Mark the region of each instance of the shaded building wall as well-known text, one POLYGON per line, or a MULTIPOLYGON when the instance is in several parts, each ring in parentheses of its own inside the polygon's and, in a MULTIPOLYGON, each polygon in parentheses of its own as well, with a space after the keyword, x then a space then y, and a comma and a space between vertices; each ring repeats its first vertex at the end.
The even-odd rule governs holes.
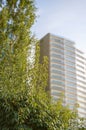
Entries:
POLYGON ((50 44, 49 46, 50 38, 50 34, 48 33, 47 35, 43 37, 40 41, 40 62, 42 63, 44 55, 45 56, 49 57, 48 58, 48 86, 46 88, 47 92, 48 90, 50 94, 50 44))

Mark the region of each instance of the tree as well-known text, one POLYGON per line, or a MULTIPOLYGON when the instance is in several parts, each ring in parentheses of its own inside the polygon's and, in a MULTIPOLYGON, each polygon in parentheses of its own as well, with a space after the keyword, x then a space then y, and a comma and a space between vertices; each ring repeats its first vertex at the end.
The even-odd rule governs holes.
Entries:
POLYGON ((51 103, 51 97, 46 93, 45 92, 45 87, 47 86, 48 72, 48 60, 45 56, 42 64, 39 63, 40 49, 38 43, 38 41, 34 39, 35 38, 31 36, 31 30, 30 32, 31 27, 33 24, 36 16, 35 15, 35 9, 34 0, 1 0, 0 3, 0 129, 3 130, 57 130, 62 129, 67 130, 70 125, 68 120, 75 118, 75 114, 66 107, 63 107, 61 102, 55 103, 51 103), (31 48, 33 48, 32 52, 34 52, 33 58, 33 62, 31 63, 29 58, 27 57, 30 57, 30 52, 31 48))
MULTIPOLYGON (((23 118, 25 117, 26 119, 26 114, 24 113, 25 114, 21 116, 21 108, 26 106, 26 98, 28 91, 28 82, 27 84, 28 76, 28 66, 27 59, 28 49, 32 41, 31 35, 31 31, 30 30, 34 22, 35 17, 35 11, 34 0, 1 0, 0 3, 0 108, 1 112, 0 117, 0 129, 12 129, 24 128, 24 124, 22 127, 23 118)), ((27 106, 24 111, 26 112, 27 106)))
POLYGON ((0 6, 1 10, 0 11, 0 48, 0 71, 1 69, 0 76, 0 80, 1 78, 0 84, 0 88, 4 88, 5 86, 6 91, 10 89, 11 86, 11 91, 15 91, 12 89, 18 89, 18 85, 19 86, 19 90, 26 86, 27 70, 27 54, 29 46, 31 43, 31 33, 30 29, 34 22, 35 16, 34 10, 35 12, 34 1, 32 0, 24 0, 26 1, 20 0, 10 0, 12 1, 6 0, 4 3, 4 0, 2 0, 0 6))

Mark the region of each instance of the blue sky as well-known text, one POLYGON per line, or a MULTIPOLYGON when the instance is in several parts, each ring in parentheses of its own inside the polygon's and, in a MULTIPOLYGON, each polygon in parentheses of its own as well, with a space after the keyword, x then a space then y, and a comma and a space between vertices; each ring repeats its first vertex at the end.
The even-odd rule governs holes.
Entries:
POLYGON ((86 0, 36 0, 36 6, 38 9, 37 11, 38 17, 35 24, 32 29, 35 34, 39 39, 45 35, 45 34, 49 32, 59 36, 64 37, 71 40, 75 42, 77 47, 86 53, 86 0))

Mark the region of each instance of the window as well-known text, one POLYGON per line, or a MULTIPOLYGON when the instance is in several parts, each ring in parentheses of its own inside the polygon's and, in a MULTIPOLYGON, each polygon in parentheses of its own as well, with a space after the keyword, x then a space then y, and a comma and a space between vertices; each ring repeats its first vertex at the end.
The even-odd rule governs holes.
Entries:
POLYGON ((82 76, 78 74, 77 75, 78 77, 82 79, 86 79, 84 76, 86 75, 82 76))
POLYGON ((62 55, 60 55, 55 53, 51 53, 51 56, 58 58, 62 58, 63 60, 64 56, 62 55))
POLYGON ((67 82, 67 84, 66 85, 70 87, 76 87, 76 84, 75 83, 67 82))
POLYGON ((57 95, 60 96, 62 94, 60 92, 56 91, 51 91, 52 96, 53 95, 57 95))
POLYGON ((77 67, 79 67, 83 69, 84 69, 84 67, 78 64, 77 63, 77 67))
POLYGON ((54 38, 53 40, 58 43, 60 43, 63 47, 63 40, 61 39, 54 38))
POLYGON ((69 93, 70 94, 66 94, 67 98, 69 97, 70 98, 74 98, 72 99, 76 98, 76 95, 69 93))
POLYGON ((64 46, 60 44, 56 43, 51 43, 53 48, 54 47, 65 49, 64 48, 64 46))
POLYGON ((52 91, 53 90, 57 90, 62 91, 65 89, 63 87, 55 86, 51 86, 52 91))
POLYGON ((76 59, 77 61, 84 65, 84 62, 78 59, 76 59))
POLYGON ((64 69, 63 65, 51 64, 51 67, 59 69, 64 69))
POLYGON ((67 90, 65 91, 70 92, 74 92, 72 93, 76 92, 76 90, 71 88, 67 88, 67 90))
POLYGON ((51 80, 51 83, 59 85, 64 85, 64 83, 60 81, 55 80, 51 80))
POLYGON ((85 54, 83 52, 78 49, 76 49, 77 52, 81 54, 85 54))
POLYGON ((60 79, 58 80, 63 80, 65 79, 61 76, 55 75, 51 75, 51 78, 60 79))
POLYGON ((65 59, 70 61, 74 63, 75 63, 75 57, 67 56, 65 56, 65 59))
POLYGON ((65 45, 69 46, 70 47, 74 47, 73 44, 74 46, 74 42, 67 40, 65 40, 65 45))
POLYGON ((51 72, 51 73, 62 74, 63 76, 64 72, 60 70, 58 70, 52 69, 51 72))
POLYGON ((65 63, 71 66, 75 67, 75 63, 73 62, 66 61, 65 63))
POLYGON ((67 71, 66 74, 67 76, 76 78, 76 73, 74 72, 73 74, 71 70, 71 72, 67 71))
POLYGON ((73 67, 66 66, 66 70, 73 71, 75 71, 75 68, 73 67))
POLYGON ((67 49, 67 50, 75 52, 75 48, 71 46, 72 47, 65 45, 65 49, 67 49))
POLYGON ((83 81, 78 79, 78 83, 79 82, 83 84, 86 84, 86 82, 83 81))
POLYGON ((69 103, 70 105, 70 103, 75 104, 77 102, 74 100, 70 99, 66 101, 69 103))
POLYGON ((69 55, 73 57, 75 56, 75 53, 70 51, 65 51, 65 54, 69 55))
POLYGON ((63 50, 56 48, 51 48, 51 50, 50 51, 63 54, 65 52, 63 50))
POLYGON ((51 59, 51 62, 56 62, 60 64, 64 64, 64 61, 60 59, 51 59))
POLYGON ((76 56, 84 60, 86 59, 82 56, 78 54, 76 54, 76 56))
POLYGON ((76 82, 76 79, 71 77, 66 77, 66 81, 72 82, 76 82))
POLYGON ((85 72, 78 69, 77 68, 77 72, 84 74, 85 74, 85 72))

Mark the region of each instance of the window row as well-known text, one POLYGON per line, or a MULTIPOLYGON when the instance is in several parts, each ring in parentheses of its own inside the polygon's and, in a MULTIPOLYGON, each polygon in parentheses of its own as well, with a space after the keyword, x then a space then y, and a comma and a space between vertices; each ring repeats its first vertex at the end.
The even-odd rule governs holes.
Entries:
POLYGON ((74 42, 67 40, 66 41, 65 39, 64 44, 70 47, 74 47, 73 44, 74 46, 74 42))
POLYGON ((65 80, 64 77, 56 75, 51 75, 51 78, 54 78, 60 80, 65 80))
POLYGON ((78 64, 77 63, 77 67, 79 67, 84 70, 85 68, 85 67, 78 64))
POLYGON ((57 58, 62 58, 63 60, 64 56, 62 55, 60 55, 55 53, 51 53, 50 55, 57 58))
POLYGON ((68 60, 74 63, 75 63, 75 57, 69 56, 65 56, 65 60, 68 60))
POLYGON ((76 101, 72 99, 68 99, 70 100, 67 100, 67 103, 71 104, 71 103, 75 105, 76 101))
POLYGON ((76 78, 68 77, 66 77, 66 81, 72 82, 76 82, 76 78))
POLYGON ((70 87, 75 87, 76 89, 76 83, 67 82, 66 85, 70 87))
POLYGON ((56 43, 51 43, 52 47, 56 47, 59 48, 64 49, 64 46, 60 44, 56 43))
POLYGON ((59 43, 63 46, 64 45, 64 41, 62 39, 54 38, 52 40, 57 43, 59 43))
POLYGON ((72 67, 66 66, 66 70, 73 71, 77 70, 74 68, 76 67, 72 67))
POLYGON ((71 47, 67 45, 65 45, 65 49, 66 49, 75 53, 75 48, 71 46, 71 47))
POLYGON ((76 56, 84 60, 86 59, 82 56, 78 54, 76 54, 76 56))
POLYGON ((66 75, 70 77, 76 78, 76 72, 74 72, 70 71, 72 72, 68 71, 67 70, 66 75))
POLYGON ((65 54, 69 55, 73 57, 75 57, 75 53, 70 51, 65 51, 65 54))
POLYGON ((62 91, 64 90, 64 87, 55 86, 51 86, 51 90, 55 90, 62 91))
POLYGON ((74 62, 70 62, 67 60, 66 59, 65 63, 71 66, 75 67, 75 63, 74 62))
POLYGON ((71 88, 67 88, 67 90, 65 91, 75 93, 76 91, 76 90, 71 88))
POLYGON ((62 65, 55 64, 51 64, 51 67, 59 69, 64 69, 64 66, 62 65))
POLYGON ((52 51, 58 53, 64 54, 64 50, 52 47, 51 47, 50 51, 52 51))
POLYGON ((54 62, 61 64, 64 64, 64 61, 60 59, 53 59, 52 57, 51 62, 51 63, 54 62))
POLYGON ((67 94, 66 95, 68 99, 68 97, 71 98, 75 99, 76 97, 76 95, 74 94, 69 93, 67 94))
POLYGON ((51 83, 54 84, 61 85, 65 85, 65 83, 61 81, 53 80, 51 80, 51 83))
POLYGON ((52 68, 51 73, 60 74, 62 74, 63 76, 64 72, 62 71, 53 69, 52 68))
POLYGON ((55 91, 51 91, 51 94, 60 96, 61 94, 61 92, 55 91))

